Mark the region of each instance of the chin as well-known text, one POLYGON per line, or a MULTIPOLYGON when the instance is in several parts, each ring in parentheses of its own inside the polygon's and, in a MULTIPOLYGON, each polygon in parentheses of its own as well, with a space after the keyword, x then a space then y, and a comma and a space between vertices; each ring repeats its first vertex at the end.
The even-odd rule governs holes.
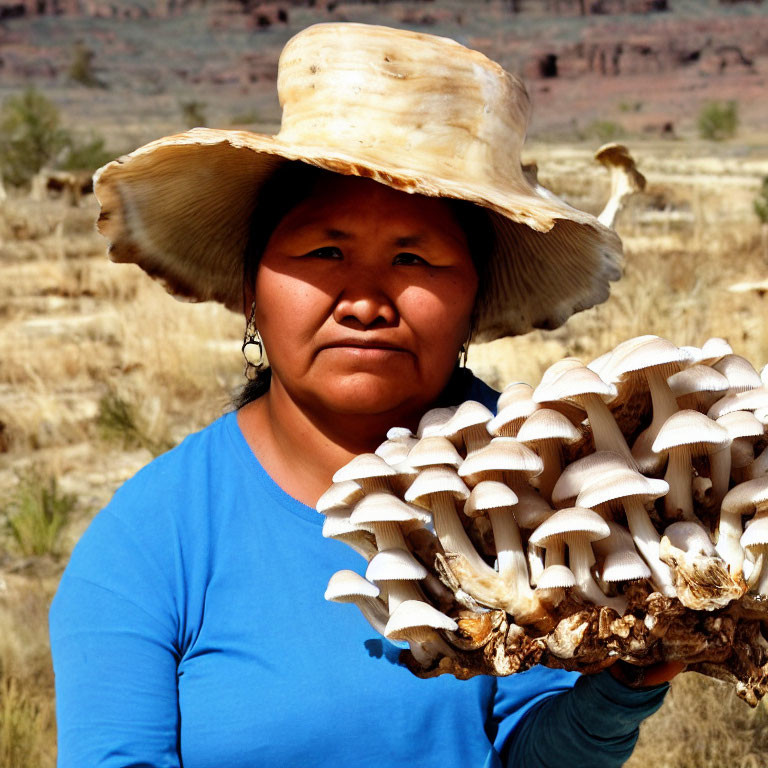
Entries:
POLYGON ((359 373, 352 376, 348 376, 330 385, 327 393, 323 398, 325 407, 337 413, 347 415, 374 415, 403 410, 411 411, 420 407, 423 402, 425 408, 437 395, 431 396, 419 383, 405 381, 401 378, 375 376, 359 373))

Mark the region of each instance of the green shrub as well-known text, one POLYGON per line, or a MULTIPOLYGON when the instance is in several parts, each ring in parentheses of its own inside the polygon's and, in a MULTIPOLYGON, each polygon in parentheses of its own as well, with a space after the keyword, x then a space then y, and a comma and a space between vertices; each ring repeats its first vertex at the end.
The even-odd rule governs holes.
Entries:
POLYGON ((51 163, 72 142, 69 133, 61 127, 58 108, 45 96, 32 87, 19 94, 7 97, 0 107, 0 172, 4 181, 15 186, 25 185, 45 165, 51 163))
POLYGON ((145 448, 156 456, 172 448, 175 444, 168 437, 162 437, 157 439, 150 436, 140 423, 133 405, 114 391, 110 391, 100 399, 97 422, 102 438, 109 442, 115 442, 125 449, 136 448, 145 448))
POLYGON ((701 138, 718 141, 733 137, 736 133, 739 121, 738 114, 738 106, 734 100, 727 102, 711 102, 702 107, 698 117, 698 130, 701 138))
POLYGON ((6 504, 5 516, 10 533, 22 555, 27 556, 51 554, 59 555, 59 537, 62 529, 75 506, 77 498, 73 495, 61 493, 55 476, 43 477, 39 471, 32 471, 20 478, 17 488, 6 504))
POLYGON ((83 141, 72 139, 68 145, 61 161, 56 164, 58 168, 71 171, 82 170, 94 171, 115 158, 115 154, 105 148, 105 138, 92 134, 87 140, 83 141))
POLYGON ((764 224, 768 224, 768 176, 764 176, 762 180, 761 188, 756 199, 754 200, 753 204, 755 212, 759 219, 764 224))

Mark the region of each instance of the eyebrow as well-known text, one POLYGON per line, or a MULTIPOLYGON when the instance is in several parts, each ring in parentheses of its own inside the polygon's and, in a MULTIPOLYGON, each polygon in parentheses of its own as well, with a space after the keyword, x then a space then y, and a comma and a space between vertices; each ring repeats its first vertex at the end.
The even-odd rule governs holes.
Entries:
MULTIPOLYGON (((434 239, 427 234, 423 233, 409 235, 396 238, 392 243, 399 248, 416 247, 421 246, 434 239)), ((356 236, 346 231, 330 227, 322 230, 324 236, 330 239, 342 241, 354 240, 356 236)), ((292 228, 293 232, 295 233, 313 229, 317 227, 317 222, 309 220, 292 228)), ((444 235, 459 242, 456 237, 445 232, 444 235)))
MULTIPOLYGON (((394 240, 394 244, 398 247, 403 247, 418 246, 423 244, 426 238, 420 234, 412 235, 400 237, 394 240)), ((355 239, 353 235, 345 231, 333 228, 325 228, 324 235, 330 239, 343 240, 348 240, 355 239)), ((303 227, 298 228, 302 229, 303 227)))

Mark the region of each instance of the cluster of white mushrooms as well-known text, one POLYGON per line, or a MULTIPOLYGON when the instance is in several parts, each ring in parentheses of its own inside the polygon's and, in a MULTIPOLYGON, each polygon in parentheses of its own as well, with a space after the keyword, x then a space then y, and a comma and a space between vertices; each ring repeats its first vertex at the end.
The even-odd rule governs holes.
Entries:
POLYGON ((703 673, 735 682, 739 695, 754 706, 768 690, 768 382, 722 339, 710 339, 701 348, 680 347, 654 335, 630 339, 588 365, 572 357, 557 362, 544 373, 538 387, 514 383, 501 392, 496 416, 477 401, 427 412, 416 433, 395 427, 374 454, 359 455, 340 470, 316 507, 326 516, 322 534, 348 543, 368 561, 365 577, 348 570, 332 575, 325 597, 330 600, 355 603, 379 634, 409 643, 408 665, 417 675, 508 675, 537 663, 594 673, 619 658, 640 665, 676 659, 703 673))

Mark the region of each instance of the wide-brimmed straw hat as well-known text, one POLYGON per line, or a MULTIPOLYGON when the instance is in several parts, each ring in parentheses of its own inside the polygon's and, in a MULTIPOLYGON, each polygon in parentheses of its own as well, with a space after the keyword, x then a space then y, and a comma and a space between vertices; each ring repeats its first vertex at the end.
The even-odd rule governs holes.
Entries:
POLYGON ((293 37, 281 51, 276 88, 283 111, 280 130, 274 137, 245 131, 199 128, 157 140, 101 168, 95 175, 95 192, 103 207, 97 228, 110 240, 109 254, 115 262, 135 262, 176 296, 194 300, 216 300, 234 311, 243 312, 243 255, 261 188, 272 173, 285 162, 299 161, 342 174, 364 176, 405 192, 470 201, 488 210, 496 241, 478 298, 474 339, 480 341, 561 325, 571 314, 606 300, 610 281, 620 278, 621 252, 620 238, 590 215, 540 193, 523 176, 520 156, 530 111, 529 98, 521 81, 484 55, 447 38, 379 26, 351 23, 313 25, 293 37))

